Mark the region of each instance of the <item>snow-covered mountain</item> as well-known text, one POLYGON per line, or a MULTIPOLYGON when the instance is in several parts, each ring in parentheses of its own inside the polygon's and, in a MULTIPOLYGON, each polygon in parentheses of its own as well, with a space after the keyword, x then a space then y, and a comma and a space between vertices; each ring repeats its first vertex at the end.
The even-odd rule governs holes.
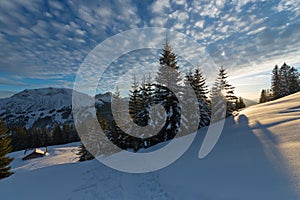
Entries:
MULTIPOLYGON (((73 124, 72 110, 72 94, 73 90, 64 88, 43 88, 37 89, 25 90, 10 97, 4 99, 0 99, 0 118, 4 120, 8 125, 13 126, 25 126, 28 128, 32 126, 40 127, 47 126, 52 126, 56 124, 73 124)), ((111 93, 108 93, 96 95, 95 100, 96 106, 102 106, 110 102, 111 93)))
MULTIPOLYGON (((244 109, 238 116, 227 118, 221 137, 212 152, 205 159, 199 160, 198 155, 200 146, 207 129, 201 129, 190 148, 178 160, 167 167, 154 172, 143 174, 133 174, 116 171, 95 160, 79 163, 75 163, 78 159, 76 154, 78 143, 49 147, 50 155, 32 160, 22 161, 23 151, 14 152, 9 155, 15 158, 12 164, 12 169, 16 174, 0 181, 0 190, 1 198, 6 200, 25 199, 37 200, 68 199, 76 200, 87 199, 95 200, 102 199, 190 199, 242 200, 264 199, 281 200, 285 199, 300 200, 300 136, 299 132, 300 126, 300 92, 278 100, 257 105, 244 109)), ((148 148, 147 151, 155 151, 159 147, 164 147, 164 143, 148 148)), ((119 152, 111 157, 122 156, 123 152, 119 152)), ((176 138, 178 145, 183 138, 176 138)), ((124 165, 131 161, 126 160, 124 165)))

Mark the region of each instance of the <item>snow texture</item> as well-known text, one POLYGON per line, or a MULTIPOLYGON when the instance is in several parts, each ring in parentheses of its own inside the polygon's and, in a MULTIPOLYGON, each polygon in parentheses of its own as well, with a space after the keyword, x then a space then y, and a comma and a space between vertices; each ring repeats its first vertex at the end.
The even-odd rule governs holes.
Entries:
MULTIPOLYGON (((198 153, 207 129, 203 128, 198 134, 194 142, 185 154, 171 165, 158 171, 144 174, 132 174, 120 172, 105 166, 96 160, 80 163, 76 162, 76 154, 78 143, 59 146, 49 147, 50 154, 44 157, 26 161, 21 160, 23 152, 14 152, 9 155, 15 158, 12 164, 12 168, 15 174, 8 178, 0 180, 0 189, 1 199, 10 200, 21 199, 42 200, 64 199, 69 200, 80 199, 182 199, 251 200, 255 199, 290 200, 300 199, 300 133, 300 93, 292 95, 275 101, 253 106, 242 111, 239 115, 227 119, 220 139, 211 153, 206 158, 199 160, 198 153)), ((159 144, 151 148, 153 151, 164 144, 159 144)))

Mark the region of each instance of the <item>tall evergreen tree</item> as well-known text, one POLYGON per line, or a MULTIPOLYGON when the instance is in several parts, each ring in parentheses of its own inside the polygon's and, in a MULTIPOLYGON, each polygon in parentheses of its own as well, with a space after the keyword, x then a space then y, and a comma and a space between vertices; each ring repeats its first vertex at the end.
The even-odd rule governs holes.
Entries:
POLYGON ((54 145, 63 144, 64 142, 63 137, 63 133, 61 129, 61 127, 58 123, 57 125, 56 123, 55 128, 53 132, 53 143, 54 145))
POLYGON ((149 89, 148 83, 146 81, 146 77, 144 76, 142 80, 142 82, 140 88, 141 93, 139 94, 141 95, 140 102, 140 110, 138 116, 139 121, 141 126, 145 126, 149 124, 149 120, 150 120, 149 116, 149 112, 152 101, 151 87, 151 85, 149 89))
POLYGON ((130 97, 129 102, 129 113, 131 117, 136 124, 138 124, 141 122, 138 119, 138 114, 140 110, 141 104, 141 100, 140 87, 135 75, 133 77, 133 82, 131 88, 129 96, 130 97))
MULTIPOLYGON (((228 78, 227 73, 223 67, 221 67, 218 74, 215 82, 212 89, 211 94, 211 98, 212 104, 215 108, 214 114, 218 115, 224 111, 224 108, 222 104, 222 100, 224 99, 226 104, 226 117, 227 117, 233 114, 231 113, 236 110, 235 103, 235 102, 237 98, 234 94, 234 87, 228 83, 227 78, 228 78)), ((220 120, 222 116, 218 116, 218 117, 215 116, 215 118, 220 120)))
MULTIPOLYGON (((273 92, 274 99, 277 99, 281 97, 281 92, 280 79, 278 65, 275 65, 275 66, 272 72, 272 77, 271 88, 273 92)), ((263 97, 262 101, 266 101, 263 99, 266 97, 263 97)), ((266 95, 264 94, 262 93, 262 95, 266 95)))
POLYGON ((165 126, 165 134, 163 137, 167 140, 171 139, 174 137, 180 126, 180 112, 181 114, 179 103, 176 97, 177 94, 173 94, 172 91, 180 91, 181 88, 180 83, 182 81, 177 62, 177 57, 169 43, 168 38, 166 38, 163 50, 159 59, 160 67, 157 73, 156 80, 158 84, 155 89, 155 97, 154 102, 160 104, 164 106, 167 113, 167 118, 165 126))
POLYGON ((179 67, 177 63, 177 57, 169 43, 168 38, 166 38, 163 50, 159 59, 160 67, 157 73, 157 75, 156 80, 159 84, 164 85, 167 83, 176 83, 176 84, 181 80, 180 75, 178 71, 179 67), (166 71, 169 70, 171 71, 166 71))
POLYGON ((28 133, 25 127, 13 127, 12 129, 11 127, 12 137, 12 142, 13 150, 16 151, 26 149, 31 147, 31 141, 28 133))
POLYGON ((289 68, 290 68, 285 62, 279 70, 280 84, 280 97, 282 97, 286 96, 290 94, 289 87, 289 68))
POLYGON ((210 121, 210 114, 209 105, 209 101, 207 96, 209 92, 208 91, 208 87, 206 84, 206 80, 201 72, 199 68, 196 68, 194 74, 192 74, 192 72, 187 73, 186 76, 186 81, 188 81, 192 87, 196 95, 198 101, 200 113, 200 117, 199 128, 202 127, 209 125, 210 121))
POLYGON ((10 168, 10 164, 13 160, 13 158, 11 158, 7 157, 7 154, 12 151, 12 148, 10 144, 11 143, 11 139, 9 138, 8 131, 5 127, 4 123, 1 120, 0 123, 0 179, 6 178, 14 173, 10 171, 11 166, 10 168))
POLYGON ((288 71, 288 80, 289 84, 288 85, 289 93, 292 94, 297 92, 300 91, 299 78, 299 74, 297 70, 293 67, 290 67, 288 71))

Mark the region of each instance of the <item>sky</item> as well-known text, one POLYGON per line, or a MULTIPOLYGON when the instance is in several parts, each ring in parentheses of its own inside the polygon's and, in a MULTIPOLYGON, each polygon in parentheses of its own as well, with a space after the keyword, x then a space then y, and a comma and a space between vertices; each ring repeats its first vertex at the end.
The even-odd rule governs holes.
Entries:
MULTIPOLYGON (((48 87, 60 87, 73 88, 77 72, 85 59, 95 47, 115 35, 136 28, 157 27, 179 32, 191 38, 199 43, 201 50, 206 52, 215 66, 223 66, 228 72, 229 80, 236 88, 236 94, 249 99, 258 99, 261 89, 270 87, 270 73, 275 64, 281 66, 284 62, 295 67, 300 67, 300 39, 299 35, 300 25, 300 0, 271 1, 263 0, 196 0, 192 1, 184 0, 145 0, 141 1, 121 0, 86 1, 73 0, 59 1, 27 0, 0 0, 0 97, 7 97, 24 89, 48 87)), ((160 50, 140 50, 120 56, 117 60, 112 61, 111 68, 106 71, 106 81, 99 81, 98 89, 110 88, 103 84, 108 83, 109 78, 113 79, 121 75, 119 71, 125 72, 134 69, 139 69, 133 73, 156 71, 160 50)), ((214 78, 211 73, 205 73, 213 70, 207 65, 201 69, 207 77, 210 85, 214 78)), ((185 69, 184 59, 178 62, 185 69)), ((171 45, 176 43, 170 38, 171 45)))

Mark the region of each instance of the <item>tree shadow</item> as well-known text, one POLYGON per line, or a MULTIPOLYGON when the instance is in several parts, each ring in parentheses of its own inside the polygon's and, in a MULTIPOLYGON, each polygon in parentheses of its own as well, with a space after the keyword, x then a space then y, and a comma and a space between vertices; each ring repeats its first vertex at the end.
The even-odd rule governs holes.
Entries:
MULTIPOLYGON (((291 172, 288 171, 286 160, 276 146, 280 142, 265 126, 257 124, 261 132, 258 136, 249 125, 249 119, 244 115, 240 115, 234 118, 230 117, 226 119, 223 131, 218 142, 210 154, 202 160, 190 164, 188 169, 194 172, 192 175, 187 174, 175 175, 175 178, 179 176, 178 180, 185 180, 184 176, 189 177, 190 181, 196 180, 200 188, 205 188, 207 195, 216 191, 220 194, 220 199, 275 199, 298 199, 299 197, 290 179, 291 172), (242 196, 248 194, 250 196, 242 196)), ((195 155, 193 151, 198 151, 205 135, 203 128, 199 132, 194 143, 187 154, 191 154, 195 155)), ((184 156, 179 160, 185 160, 184 156)))

